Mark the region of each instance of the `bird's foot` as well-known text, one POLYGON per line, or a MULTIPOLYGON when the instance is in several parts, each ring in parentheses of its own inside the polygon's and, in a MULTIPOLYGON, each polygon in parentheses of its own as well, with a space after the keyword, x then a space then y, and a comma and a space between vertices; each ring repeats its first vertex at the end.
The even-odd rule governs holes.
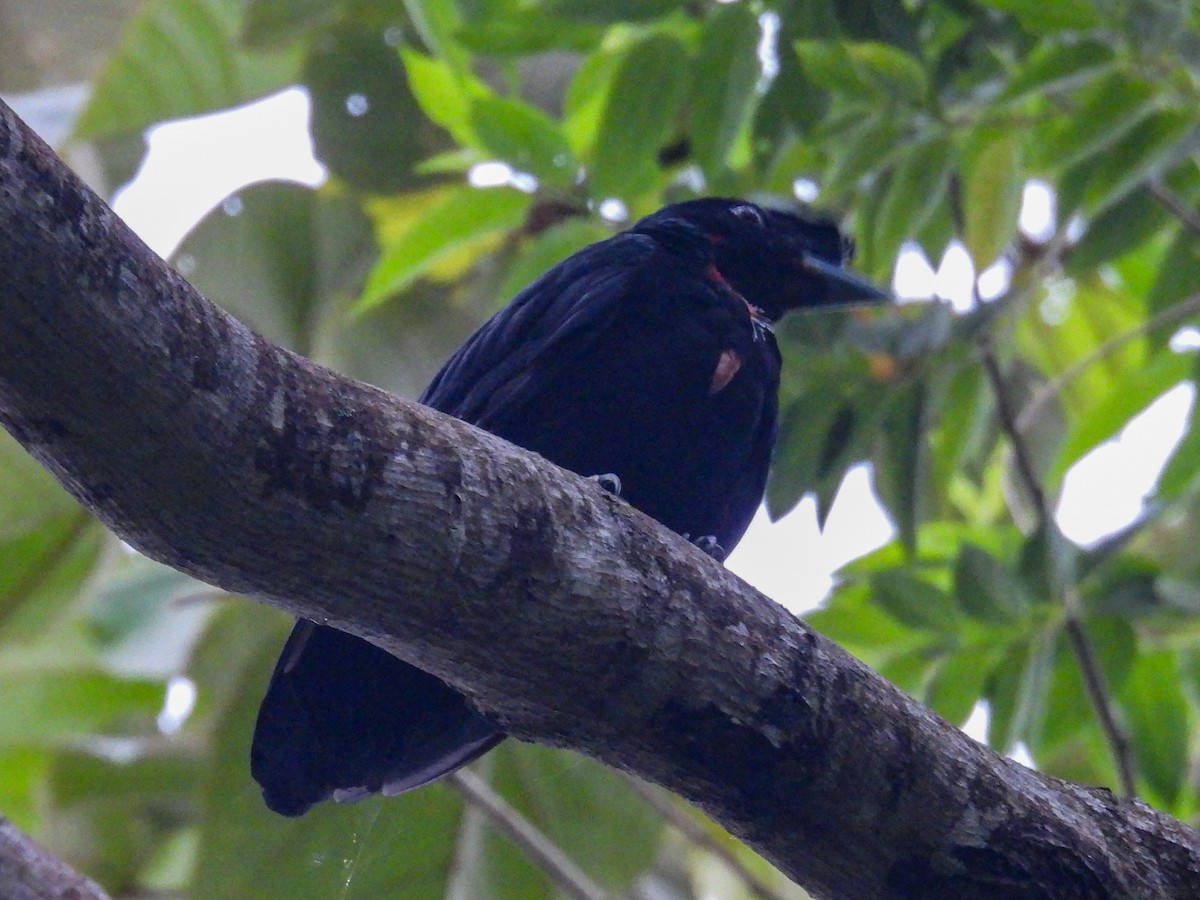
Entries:
POLYGON ((614 473, 606 473, 589 476, 590 480, 594 481, 602 488, 616 496, 621 497, 622 485, 620 478, 614 473))
POLYGON ((693 539, 685 533, 684 537, 690 541, 707 555, 719 562, 723 562, 727 556, 727 552, 719 543, 714 535, 704 535, 693 539))

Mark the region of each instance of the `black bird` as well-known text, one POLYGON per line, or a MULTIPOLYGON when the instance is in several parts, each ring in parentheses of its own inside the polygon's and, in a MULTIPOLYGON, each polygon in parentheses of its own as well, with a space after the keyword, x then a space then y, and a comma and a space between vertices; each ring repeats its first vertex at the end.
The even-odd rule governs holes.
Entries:
MULTIPOLYGON (((429 406, 467 420, 581 475, 617 475, 623 498, 671 529, 720 555, 739 542, 762 498, 777 430, 777 394, 781 362, 771 325, 790 310, 878 300, 887 295, 845 268, 850 245, 834 225, 728 198, 677 203, 643 219, 626 232, 581 250, 540 277, 471 337, 450 359, 420 399, 429 406)), ((295 816, 330 796, 346 801, 380 791, 393 795, 428 783, 479 757, 504 735, 446 683, 351 635, 301 619, 282 652, 260 711, 252 746, 251 769, 271 810, 295 816)))

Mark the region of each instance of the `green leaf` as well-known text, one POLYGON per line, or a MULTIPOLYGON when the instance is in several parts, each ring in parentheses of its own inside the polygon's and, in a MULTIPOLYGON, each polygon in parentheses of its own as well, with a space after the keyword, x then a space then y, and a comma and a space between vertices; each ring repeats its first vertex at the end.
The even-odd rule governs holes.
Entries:
POLYGON ((560 130, 544 113, 527 103, 506 98, 480 97, 473 102, 471 110, 471 126, 486 151, 507 162, 518 171, 530 173, 550 184, 566 187, 574 183, 577 167, 570 146, 560 130))
POLYGON ((480 189, 463 187, 450 192, 431 208, 397 239, 384 246, 379 261, 371 274, 362 298, 356 308, 359 313, 374 307, 427 272, 434 264, 455 252, 477 244, 500 232, 518 227, 530 202, 530 196, 509 188, 480 189))
POLYGON ((868 581, 856 579, 852 582, 839 584, 823 607, 806 615, 805 620, 807 624, 877 669, 888 659, 914 650, 928 641, 928 634, 921 628, 910 628, 871 600, 868 581))
POLYGON ((77 600, 101 558, 106 536, 103 528, 81 509, 70 509, 49 515, 27 530, 13 530, 6 536, 0 537, 0 624, 0 641, 18 643, 31 642, 54 633, 54 626, 77 608, 77 600))
POLYGON ((192 799, 189 795, 202 784, 205 772, 198 758, 180 752, 179 748, 157 749, 130 761, 116 761, 77 750, 64 751, 55 759, 49 787, 56 805, 71 805, 105 801, 144 802, 149 798, 176 803, 192 799))
POLYGON ((1189 708, 1182 689, 1182 678, 1176 653, 1172 651, 1159 651, 1151 653, 1141 653, 1133 660, 1128 679, 1120 692, 1120 700, 1125 720, 1130 727, 1137 770, 1159 797, 1169 804, 1178 803, 1184 785, 1190 776, 1190 735, 1189 708))
POLYGON ((1008 753, 1021 741, 1033 748, 1039 744, 1046 715, 1047 697, 1054 670, 1056 635, 1055 630, 1042 630, 1030 635, 1028 640, 1013 644, 989 680, 985 694, 990 706, 991 716, 988 739, 989 746, 1001 753, 1008 753))
POLYGON ((1050 3, 1043 0, 984 0, 985 5, 1014 15, 1025 28, 1035 33, 1088 29, 1099 23, 1095 5, 1084 0, 1054 0, 1050 3))
POLYGON ((1075 88, 1109 71, 1115 59, 1114 49, 1107 43, 1091 40, 1051 40, 1039 44, 1017 68, 1002 95, 1003 100, 1016 100, 1032 93, 1044 95, 1075 88))
POLYGON ((1004 129, 988 127, 975 130, 963 150, 962 178, 963 184, 963 240, 978 272, 987 268, 1008 246, 1016 232, 1024 184, 1023 156, 1025 136, 1019 129, 1004 129))
POLYGON ((44 467, 39 464, 8 432, 0 429, 0 540, 37 529, 42 523, 80 510, 78 504, 44 467))
MULTIPOLYGON (((755 153, 769 155, 778 162, 786 157, 788 149, 804 151, 807 147, 789 147, 791 135, 812 133, 824 118, 829 109, 830 93, 811 81, 803 70, 793 47, 789 42, 779 42, 776 47, 778 71, 758 105, 753 126, 755 153)), ((794 179, 796 170, 790 169, 785 173, 794 179)))
POLYGON ((932 400, 936 413, 934 427, 930 434, 930 480, 935 489, 944 493, 967 471, 974 481, 974 474, 995 443, 994 395, 986 385, 979 366, 972 360, 965 359, 959 366, 944 365, 932 400))
POLYGON ((328 166, 331 172, 361 192, 395 193, 425 181, 413 172, 418 162, 450 147, 449 136, 426 119, 409 85, 405 66, 379 29, 358 25, 345 25, 325 32, 314 44, 304 67, 303 80, 313 103, 310 128, 317 157, 328 166))
POLYGON ((1151 314, 1157 314, 1188 298, 1200 293, 1200 238, 1188 228, 1179 228, 1158 268, 1155 281, 1146 299, 1147 311, 1151 314))
POLYGON ((821 182, 822 196, 839 197, 884 168, 899 156, 905 146, 904 130, 893 115, 869 114, 847 120, 824 134, 822 143, 830 159, 821 182))
POLYGON ((880 675, 904 691, 920 701, 925 702, 929 683, 936 669, 938 659, 936 653, 926 646, 921 646, 916 649, 890 658, 880 665, 878 671, 880 675))
POLYGON ((596 198, 635 196, 652 184, 657 172, 656 155, 670 133, 683 98, 688 67, 685 51, 678 41, 664 34, 654 34, 636 43, 626 52, 615 75, 596 134, 597 155, 592 156, 588 181, 589 193, 596 198))
POLYGON ((1020 354, 1034 364, 1050 379, 1050 387, 1036 390, 1036 408, 1021 412, 1022 421, 1050 410, 1057 404, 1065 414, 1068 427, 1065 443, 1055 452, 1051 474, 1061 476, 1067 466, 1088 450, 1116 434, 1133 415, 1191 373, 1189 358, 1171 351, 1143 333, 1145 311, 1141 302, 1118 286, 1111 288, 1100 278, 1055 285, 1042 305, 1032 305, 1020 322, 1015 336, 1020 354))
POLYGON ((869 86, 877 93, 884 96, 899 96, 911 101, 918 101, 927 93, 928 85, 924 68, 918 60, 895 46, 878 42, 860 42, 847 45, 846 50, 850 61, 860 81, 869 86))
POLYGON ((100 733, 119 734, 137 733, 148 734, 154 732, 154 720, 163 703, 164 685, 157 681, 120 678, 102 671, 86 669, 81 671, 0 671, 0 694, 5 700, 0 706, 0 746, 29 746, 52 745, 100 733))
POLYGON ((243 40, 246 46, 258 49, 283 46, 304 36, 309 32, 334 20, 340 11, 337 4, 332 4, 326 0, 246 0, 243 30, 243 40))
POLYGON ((958 616, 953 599, 944 591, 934 585, 903 570, 894 570, 877 573, 871 578, 872 600, 901 623, 911 628, 942 633, 955 631, 958 625, 958 616))
POLYGON ((614 81, 623 61, 624 53, 603 47, 588 56, 581 62, 569 84, 564 101, 563 131, 577 156, 587 159, 593 151, 614 81))
POLYGON ((838 391, 816 387, 788 403, 783 415, 766 496, 768 509, 773 519, 778 519, 791 510, 808 492, 835 487, 840 483, 856 444, 856 425, 866 411, 856 409, 854 403, 838 391))
POLYGON ((298 352, 313 356, 322 344, 327 316, 334 310, 340 311, 356 296, 376 252, 370 222, 353 199, 329 196, 293 183, 267 182, 247 187, 218 206, 187 235, 172 261, 199 290, 256 330, 298 352))
POLYGON ((1052 120, 1052 127, 1045 129, 1031 145, 1035 156, 1035 166, 1060 170, 1109 149, 1152 112, 1158 100, 1158 91, 1154 85, 1119 74, 1113 74, 1087 86, 1079 95, 1076 107, 1070 115, 1062 115, 1052 120))
POLYGON ((543 52, 558 52, 566 50, 585 52, 593 49, 604 37, 604 30, 592 24, 567 20, 549 15, 544 8, 515 9, 467 23, 457 32, 456 39, 471 52, 506 57, 521 57, 543 52))
POLYGON ((401 51, 401 58, 407 74, 409 87, 425 116, 447 130, 461 146, 476 148, 481 145, 471 125, 473 101, 490 96, 490 91, 479 81, 472 76, 460 71, 446 61, 406 48, 401 51))
POLYGON ((455 39, 462 24, 462 16, 455 0, 401 0, 423 43, 441 60, 451 65, 458 74, 465 74, 469 65, 468 55, 455 39))
MULTIPOLYGON (((1103 210, 1090 223, 1080 240, 1070 247, 1065 260, 1065 269, 1069 275, 1080 277, 1089 275, 1099 266, 1137 248, 1174 221, 1167 210, 1146 190, 1133 190, 1103 210)), ((1167 275, 1170 270, 1165 268, 1161 274, 1167 275)))
POLYGON ((693 157, 713 179, 727 164, 736 142, 753 116, 759 97, 757 89, 762 73, 757 53, 761 29, 756 18, 744 4, 721 6, 709 17, 702 34, 699 52, 692 68, 693 74, 690 96, 690 133, 693 157))
POLYGON ((605 23, 627 21, 644 21, 654 19, 676 11, 678 7, 678 0, 607 0, 601 4, 591 0, 548 0, 544 5, 547 10, 563 17, 589 22, 605 23))
POLYGON ((142 130, 161 121, 211 112, 239 104, 287 86, 295 77, 297 57, 294 51, 280 54, 243 53, 238 46, 242 5, 240 0, 166 0, 148 5, 129 25, 119 47, 110 58, 76 126, 76 136, 89 140, 142 130))
MULTIPOLYGON (((1200 484, 1200 404, 1193 404, 1185 432, 1179 444, 1165 466, 1156 486, 1155 498, 1168 502, 1180 500, 1187 493, 1193 492, 1200 484)), ((1193 379, 1196 374, 1193 368, 1193 379)))
POLYGON ((902 100, 919 101, 929 89, 924 69, 920 62, 899 48, 888 44, 870 41, 800 40, 793 44, 804 71, 814 83, 835 93, 873 102, 902 100))
POLYGON ((24 747, 0 748, 0 808, 7 819, 27 833, 36 833, 45 814, 44 785, 54 752, 42 748, 24 747))
POLYGON ((876 488, 905 545, 911 549, 917 546, 917 533, 928 488, 928 436, 927 392, 924 382, 916 381, 889 392, 883 414, 876 452, 872 456, 876 472, 876 488))
POLYGON ((862 83, 858 77, 844 43, 833 40, 798 40, 793 46, 804 73, 814 84, 836 93, 852 93, 869 97, 871 93, 869 86, 862 83))
POLYGON ((983 622, 1002 624, 1019 620, 1027 610, 1028 600, 1022 585, 1014 572, 985 550, 973 544, 967 543, 962 546, 956 563, 954 576, 955 594, 959 606, 968 616, 983 622))
POLYGON ((1121 140, 1106 150, 1098 166, 1091 170, 1082 200, 1084 214, 1093 215, 1121 199, 1147 179, 1159 175, 1163 169, 1188 151, 1186 138, 1195 133, 1199 121, 1194 113, 1172 110, 1163 110, 1149 115, 1121 140))
POLYGON ((954 146, 945 135, 937 134, 908 148, 898 163, 888 185, 886 194, 875 217, 873 254, 883 259, 894 259, 903 241, 915 238, 938 206, 944 201, 954 160, 954 146))
POLYGON ((952 723, 962 725, 968 719, 983 696, 985 684, 997 662, 1002 648, 989 647, 985 645, 966 648, 950 655, 939 663, 926 687, 925 702, 937 713, 952 723))

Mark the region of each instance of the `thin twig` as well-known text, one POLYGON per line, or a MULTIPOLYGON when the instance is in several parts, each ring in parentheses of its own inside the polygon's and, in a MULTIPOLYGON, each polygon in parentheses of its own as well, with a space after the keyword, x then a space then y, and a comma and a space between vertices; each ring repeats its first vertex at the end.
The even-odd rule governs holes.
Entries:
MULTIPOLYGON (((1131 797, 1136 796, 1136 785, 1130 741, 1115 713, 1108 684, 1091 641, 1082 624, 1082 612, 1080 600, 1073 586, 1066 586, 1061 597, 1064 610, 1064 627, 1079 666, 1084 685, 1112 754, 1122 793, 1131 797)), ((998 419, 1012 449, 1020 482, 1032 501, 1039 521, 1049 533, 1057 527, 1016 418, 990 334, 985 332, 977 341, 980 357, 988 380, 996 399, 998 419)))
POLYGON ((1002 429, 1010 441, 1021 486, 1029 496, 1039 521, 1046 522, 1050 521, 1049 504, 1027 447, 1020 432, 990 332, 983 332, 977 340, 978 351, 984 370, 996 399, 997 415, 1002 429))
POLYGON ((488 785, 483 779, 468 770, 462 769, 446 778, 447 783, 455 787, 467 802, 485 814, 491 822, 548 874, 561 891, 576 900, 607 900, 608 895, 597 885, 557 846, 488 785))
POLYGON ((1159 179, 1151 179, 1144 183, 1147 191, 1163 206, 1169 211, 1186 227, 1196 235, 1200 235, 1200 214, 1188 206, 1185 200, 1165 183, 1159 179))
POLYGON ((626 779, 634 791, 653 809, 690 841, 721 860, 732 873, 742 880, 752 894, 765 900, 789 900, 786 896, 773 888, 748 869, 729 848, 717 840, 698 822, 656 788, 628 775, 626 779))
MULTIPOLYGON (((1082 625, 1081 603, 1073 585, 1065 585, 1060 599, 1064 609, 1065 631, 1079 667, 1086 691, 1112 755, 1122 793, 1131 797, 1137 796, 1130 742, 1116 716, 1107 682, 1090 639, 1082 625)), ((1012 449, 1019 479, 1033 503, 1038 520, 1048 534, 1059 534, 1058 528, 1028 449, 1009 395, 990 332, 984 331, 977 340, 978 351, 996 402, 998 419, 1012 449)), ((963 234, 965 221, 960 190, 950 193, 951 212, 957 231, 963 234)), ((1066 229, 1060 229, 1051 242, 1051 252, 1042 254, 1041 265, 1046 266, 1058 258, 1066 238, 1066 229)), ((972 284, 973 301, 977 307, 981 301, 977 279, 972 284)))

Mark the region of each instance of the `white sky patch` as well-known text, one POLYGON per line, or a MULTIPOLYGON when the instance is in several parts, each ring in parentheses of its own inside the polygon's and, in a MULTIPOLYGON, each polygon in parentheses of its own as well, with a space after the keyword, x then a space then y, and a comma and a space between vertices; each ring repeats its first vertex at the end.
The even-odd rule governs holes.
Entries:
POLYGON ((613 223, 622 223, 628 220, 629 216, 629 211, 625 203, 619 199, 615 198, 609 198, 600 202, 597 208, 599 215, 608 222, 613 223))
POLYGON ((510 186, 525 193, 534 193, 538 187, 538 179, 531 174, 516 170, 503 161, 486 161, 472 165, 467 174, 467 181, 472 187, 483 188, 502 186, 510 186))
POLYGON ((978 279, 978 291, 982 300, 987 301, 996 299, 1005 293, 1011 284, 1013 266, 1010 260, 1002 257, 981 273, 978 279))
POLYGON ((757 49, 757 54, 760 65, 761 75, 757 88, 759 92, 765 92, 778 73, 780 68, 777 50, 777 40, 781 23, 778 13, 771 11, 766 11, 759 16, 757 20, 761 31, 760 39, 757 49))
POLYGON ((1097 447, 1072 466, 1065 476, 1056 518, 1064 534, 1073 541, 1086 547, 1131 524, 1145 511, 1145 498, 1152 492, 1164 466, 1184 434, 1195 397, 1195 388, 1187 382, 1169 390, 1130 421, 1117 437, 1097 447))
POLYGON ((499 161, 488 161, 475 164, 469 170, 467 176, 468 183, 473 187, 482 188, 494 187, 506 185, 515 174, 514 170, 506 163, 499 161))
POLYGON ((764 507, 760 508, 745 537, 728 559, 727 566, 736 574, 793 612, 802 613, 816 607, 833 587, 833 573, 847 563, 885 544, 893 538, 894 530, 875 497, 871 484, 871 470, 868 464, 859 464, 849 470, 836 495, 823 532, 818 528, 815 499, 807 497, 791 512, 775 523, 770 522, 764 507))
POLYGON ((972 286, 975 275, 975 270, 971 257, 962 243, 956 240, 948 246, 936 271, 935 280, 935 294, 950 301, 956 311, 963 312, 968 310, 973 306, 972 286))
POLYGON ((811 179, 802 177, 795 179, 792 183, 792 190, 795 197, 802 202, 807 203, 811 203, 815 201, 819 194, 819 186, 817 182, 811 179))
POLYGON ((196 685, 191 679, 175 674, 168 680, 163 707, 155 720, 160 733, 167 735, 175 734, 180 730, 194 709, 197 697, 196 685))
POLYGON ((148 153, 133 182, 117 194, 112 205, 117 212, 159 255, 168 256, 193 226, 224 197, 249 184, 269 179, 284 179, 317 187, 326 179, 326 169, 315 159, 307 125, 311 107, 306 92, 294 87, 257 102, 225 112, 163 124, 147 132, 148 153))
POLYGON ((1053 235, 1057 227, 1055 196, 1049 185, 1037 179, 1030 179, 1024 186, 1018 223, 1020 229, 1029 239, 1041 243, 1048 241, 1053 235))
POLYGON ((1187 326, 1178 330, 1172 337, 1170 341, 1170 348, 1177 353, 1200 350, 1200 330, 1191 326, 1187 326))
POLYGON ((921 299, 934 297, 936 287, 936 274, 920 245, 914 242, 907 242, 901 248, 893 274, 892 290, 896 296, 908 299, 921 299))

